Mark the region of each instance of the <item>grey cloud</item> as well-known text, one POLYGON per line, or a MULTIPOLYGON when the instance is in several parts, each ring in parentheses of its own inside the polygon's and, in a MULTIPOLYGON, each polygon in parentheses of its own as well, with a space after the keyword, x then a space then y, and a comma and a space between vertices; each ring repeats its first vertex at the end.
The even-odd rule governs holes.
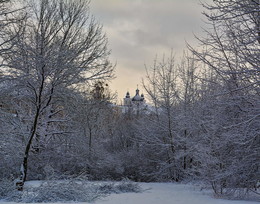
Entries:
MULTIPOLYGON (((118 62, 117 67, 118 72, 123 73, 125 69, 132 70, 137 74, 135 75, 144 75, 144 63, 152 64, 155 55, 158 54, 159 56, 166 52, 166 54, 170 52, 171 48, 177 53, 182 51, 185 47, 185 40, 192 41, 194 40, 192 32, 200 33, 200 26, 202 26, 201 15, 202 8, 199 5, 199 0, 193 1, 195 0, 92 0, 91 6, 92 12, 97 19, 103 25, 109 39, 109 44, 112 51, 111 59, 118 62)), ((127 81, 121 74, 115 83, 120 85, 120 81, 127 81)), ((140 78, 138 78, 139 81, 132 80, 134 85, 140 82, 140 78)))
POLYGON ((150 3, 147 1, 133 1, 135 4, 130 1, 118 1, 118 4, 113 3, 112 5, 108 4, 101 4, 101 9, 100 14, 104 20, 104 25, 118 31, 118 34, 128 38, 133 44, 137 44, 145 46, 151 46, 159 44, 170 47, 174 46, 174 39, 178 38, 178 42, 186 37, 188 33, 191 33, 187 36, 191 36, 193 30, 200 26, 200 19, 199 18, 200 12, 192 7, 195 4, 189 4, 184 0, 187 3, 177 4, 176 1, 149 1, 150 3))

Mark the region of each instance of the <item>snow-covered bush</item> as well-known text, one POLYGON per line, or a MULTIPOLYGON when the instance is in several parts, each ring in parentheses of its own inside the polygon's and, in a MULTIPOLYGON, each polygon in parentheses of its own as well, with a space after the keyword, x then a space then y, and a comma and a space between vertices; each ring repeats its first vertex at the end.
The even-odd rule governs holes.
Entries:
POLYGON ((100 191, 106 194, 117 193, 117 194, 119 193, 136 192, 134 193, 142 192, 142 190, 138 184, 130 181, 127 179, 124 180, 120 182, 110 182, 106 184, 104 184, 99 187, 99 191, 100 191))
POLYGON ((1 192, 0 199, 3 199, 7 201, 22 202, 28 203, 57 202, 66 202, 70 201, 77 202, 92 202, 97 199, 104 197, 112 193, 117 193, 136 192, 141 192, 141 188, 135 183, 133 183, 127 180, 120 182, 91 182, 84 180, 68 179, 70 180, 54 181, 45 181, 37 185, 30 185, 30 181, 25 186, 23 191, 17 191, 14 187, 10 187, 7 181, 4 186, 5 191, 1 192))
POLYGON ((14 190, 14 183, 11 181, 6 179, 2 179, 1 181, 0 179, 0 199, 4 197, 8 196, 9 193, 14 190))

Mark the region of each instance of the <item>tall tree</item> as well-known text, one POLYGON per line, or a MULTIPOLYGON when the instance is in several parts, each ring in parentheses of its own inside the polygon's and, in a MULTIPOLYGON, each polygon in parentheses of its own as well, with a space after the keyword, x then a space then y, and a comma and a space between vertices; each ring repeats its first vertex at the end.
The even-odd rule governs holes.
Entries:
POLYGON ((176 106, 178 97, 177 82, 177 67, 175 63, 173 54, 172 53, 168 59, 163 58, 160 62, 155 61, 154 65, 151 69, 151 72, 148 71, 147 74, 148 84, 143 83, 145 89, 154 104, 157 116, 155 123, 159 126, 157 131, 161 132, 157 136, 162 137, 158 140, 161 140, 161 144, 163 145, 165 150, 164 154, 166 155, 164 159, 165 163, 162 164, 162 168, 166 169, 170 172, 166 174, 172 179, 178 180, 178 174, 175 167, 176 163, 175 159, 177 143, 176 142, 176 131, 175 124, 174 107, 176 106))
POLYGON ((107 47, 107 38, 102 32, 102 26, 97 23, 90 15, 89 8, 89 1, 81 0, 34 0, 30 1, 26 1, 26 5, 28 16, 25 20, 16 24, 10 29, 8 34, 16 40, 8 42, 12 48, 10 52, 1 55, 6 65, 12 85, 7 87, 19 103, 23 104, 22 107, 29 107, 28 111, 32 115, 32 120, 29 124, 30 129, 25 149, 23 161, 21 167, 21 175, 20 180, 17 184, 21 190, 27 177, 28 159, 32 144, 39 134, 40 126, 46 117, 49 118, 57 112, 60 112, 61 106, 58 99, 66 95, 69 89, 74 89, 92 80, 103 79, 109 79, 112 75, 113 67, 107 59, 110 53, 107 47), (23 30, 22 34, 17 35, 17 30, 23 30))
POLYGON ((209 11, 204 13, 212 29, 205 30, 207 36, 203 38, 197 38, 203 47, 202 49, 195 49, 189 46, 189 48, 199 60, 205 63, 212 72, 217 75, 218 81, 212 81, 212 84, 216 82, 218 88, 210 93, 214 99, 212 107, 215 111, 210 111, 211 123, 210 133, 215 138, 211 140, 211 149, 209 155, 212 161, 210 170, 214 169, 214 173, 210 176, 209 180, 211 181, 216 193, 223 193, 223 189, 237 189, 241 187, 251 189, 256 185, 260 173, 259 169, 260 161, 257 156, 260 152, 259 139, 259 129, 257 127, 260 121, 259 92, 260 43, 259 26, 260 18, 259 11, 260 5, 258 0, 236 0, 232 1, 214 0, 212 4, 202 4, 209 11))

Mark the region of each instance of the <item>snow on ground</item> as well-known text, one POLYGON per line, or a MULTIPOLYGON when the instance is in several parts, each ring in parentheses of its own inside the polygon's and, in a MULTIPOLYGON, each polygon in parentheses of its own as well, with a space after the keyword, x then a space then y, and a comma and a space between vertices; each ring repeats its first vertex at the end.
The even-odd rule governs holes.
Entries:
POLYGON ((195 190, 195 187, 191 185, 180 184, 168 183, 140 183, 141 187, 148 190, 142 193, 131 193, 117 194, 113 194, 105 198, 101 201, 96 201, 95 204, 259 204, 259 202, 247 201, 236 201, 219 199, 213 198, 212 193, 195 190))
MULTIPOLYGON (((219 199, 214 198, 212 194, 208 191, 201 191, 193 185, 180 184, 170 183, 140 183, 141 188, 145 191, 141 193, 130 193, 112 194, 93 203, 96 204, 259 204, 259 202, 253 201, 239 201, 219 199)), ((0 204, 17 204, 13 202, 6 202, 0 201, 0 204)), ((32 183, 29 185, 38 185, 37 181, 36 183, 32 183)), ((77 203, 80 204, 85 204, 83 203, 77 203)))

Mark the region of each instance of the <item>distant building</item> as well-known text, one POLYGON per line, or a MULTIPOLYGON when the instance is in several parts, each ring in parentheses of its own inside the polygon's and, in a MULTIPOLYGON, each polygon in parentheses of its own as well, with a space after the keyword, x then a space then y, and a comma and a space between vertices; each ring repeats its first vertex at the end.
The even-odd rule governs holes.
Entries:
POLYGON ((129 92, 127 92, 125 97, 124 100, 124 106, 143 106, 145 105, 145 101, 144 94, 139 95, 139 90, 137 87, 136 91, 136 95, 135 96, 131 98, 129 92))
POLYGON ((136 93, 134 97, 130 97, 130 93, 128 91, 126 94, 125 98, 123 100, 123 112, 125 113, 132 114, 130 113, 135 114, 139 115, 140 111, 141 112, 143 113, 146 109, 147 106, 146 103, 144 96, 144 94, 139 95, 139 90, 137 87, 136 92, 136 93))

